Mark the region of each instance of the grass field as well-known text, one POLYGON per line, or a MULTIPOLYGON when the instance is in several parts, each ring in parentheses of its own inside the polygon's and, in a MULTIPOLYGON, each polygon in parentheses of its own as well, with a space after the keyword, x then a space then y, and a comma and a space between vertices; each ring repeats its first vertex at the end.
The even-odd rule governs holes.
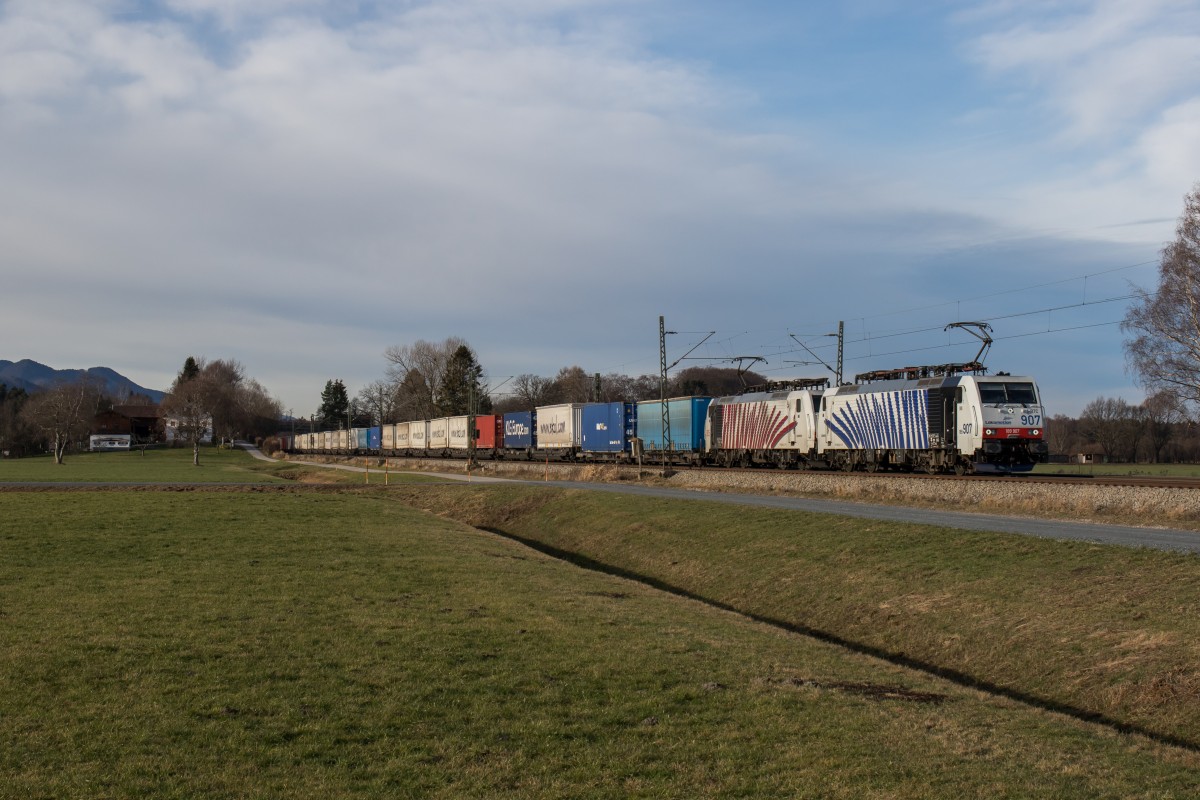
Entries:
POLYGON ((201 449, 199 466, 193 466, 191 448, 152 449, 144 451, 87 453, 68 454, 62 465, 56 464, 50 456, 0 460, 0 481, 93 482, 159 482, 254 483, 283 481, 266 462, 258 462, 244 451, 206 447, 201 449))
POLYGON ((1089 465, 1075 464, 1040 464, 1035 467, 1034 474, 1044 475, 1049 474, 1077 475, 1116 476, 1190 477, 1200 477, 1200 465, 1194 464, 1093 464, 1089 465))
MULTIPOLYGON (((439 495, 398 490, 314 491, 287 492, 7 492, 0 501, 0 797, 888 797, 1190 797, 1200 790, 1200 756, 988 696, 609 576, 583 570, 395 501, 435 504, 439 495)), ((710 565, 715 581, 737 586, 736 559, 710 565)), ((601 509, 624 531, 618 497, 601 509)), ((643 534, 668 526, 673 510, 663 509, 643 534)), ((570 513, 547 523, 570 525, 570 513)))
POLYGON ((1072 709, 1200 745, 1200 616, 1200 559, 1188 555, 822 515, 731 506, 697 500, 672 502, 628 496, 616 501, 599 493, 501 486, 465 492, 449 487, 399 491, 420 507, 441 508, 462 521, 510 534, 611 571, 629 574, 763 618, 823 633, 866 650, 918 662, 1052 706, 1072 709))
MULTIPOLYGON (((191 448, 152 449, 144 451, 70 454, 60 466, 49 456, 0 460, 0 482, 37 482, 60 483, 72 482, 201 483, 281 483, 299 480, 328 483, 364 484, 363 473, 352 473, 283 462, 271 463, 255 459, 245 451, 206 447, 201 449, 199 466, 193 465, 191 448)), ((388 476, 390 482, 425 482, 437 479, 426 476, 393 474, 388 476)), ((382 475, 373 472, 371 482, 382 482, 382 475)))

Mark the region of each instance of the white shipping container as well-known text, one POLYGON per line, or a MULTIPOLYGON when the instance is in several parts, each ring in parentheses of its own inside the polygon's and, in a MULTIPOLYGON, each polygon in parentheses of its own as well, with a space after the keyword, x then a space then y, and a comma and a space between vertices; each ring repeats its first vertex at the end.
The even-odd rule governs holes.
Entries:
POLYGON ((456 416, 448 419, 449 447, 453 449, 466 450, 469 448, 469 441, 468 432, 470 416, 456 416))
POLYGON ((428 448, 431 450, 441 450, 449 448, 448 418, 439 418, 429 421, 428 438, 428 448))
POLYGON ((393 424, 381 425, 381 446, 383 450, 392 450, 395 446, 395 432, 396 426, 393 424))
POLYGON ((395 450, 407 450, 410 446, 410 441, 409 428, 411 423, 407 422, 404 422, 395 424, 394 442, 393 446, 395 450))
POLYGON ((408 447, 413 450, 423 450, 428 448, 428 434, 429 422, 424 420, 410 422, 408 431, 409 439, 408 447))
POLYGON ((583 404, 561 404, 536 408, 537 420, 537 449, 567 449, 581 446, 583 404))

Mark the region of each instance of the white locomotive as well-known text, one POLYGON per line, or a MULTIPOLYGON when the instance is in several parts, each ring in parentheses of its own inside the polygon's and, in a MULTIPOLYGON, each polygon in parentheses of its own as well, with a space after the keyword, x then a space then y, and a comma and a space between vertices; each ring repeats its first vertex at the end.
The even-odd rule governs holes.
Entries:
POLYGON ((1048 449, 1044 439, 1044 412, 1034 379, 1001 374, 993 376, 956 374, 898 378, 838 387, 823 393, 819 415, 817 451, 823 462, 842 469, 897 467, 927 471, 952 470, 961 475, 967 472, 1022 472, 1047 459, 1048 449))
POLYGON ((782 468, 822 466, 846 470, 900 469, 933 472, 937 471, 1012 473, 1032 470, 1035 464, 1046 460, 1048 449, 1044 439, 1044 411, 1034 379, 1007 375, 960 374, 964 367, 977 374, 983 370, 977 363, 859 375, 856 383, 829 388, 824 381, 805 381, 715 400, 710 407, 708 432, 709 462, 722 465, 772 464, 782 468))

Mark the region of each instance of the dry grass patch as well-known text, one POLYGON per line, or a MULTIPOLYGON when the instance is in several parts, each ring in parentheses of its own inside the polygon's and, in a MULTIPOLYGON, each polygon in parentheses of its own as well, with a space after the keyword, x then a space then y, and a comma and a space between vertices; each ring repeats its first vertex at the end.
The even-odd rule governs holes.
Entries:
POLYGON ((1184 555, 793 512, 686 501, 668 501, 526 487, 480 488, 473 491, 442 489, 411 495, 421 504, 476 526, 502 530, 573 558, 709 600, 755 616, 814 631, 867 650, 917 662, 1042 703, 1200 745, 1200 664, 1197 660, 1200 620, 1190 609, 1200 606, 1200 559, 1184 555))

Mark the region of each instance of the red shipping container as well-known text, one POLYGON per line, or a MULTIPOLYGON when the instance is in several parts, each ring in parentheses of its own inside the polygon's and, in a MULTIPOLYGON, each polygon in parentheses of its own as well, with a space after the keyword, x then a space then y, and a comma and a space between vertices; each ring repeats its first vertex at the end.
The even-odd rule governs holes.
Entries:
POLYGON ((482 448, 493 449, 503 442, 503 434, 502 430, 503 422, 502 416, 494 415, 477 415, 474 420, 477 433, 476 440, 476 448, 482 448))

